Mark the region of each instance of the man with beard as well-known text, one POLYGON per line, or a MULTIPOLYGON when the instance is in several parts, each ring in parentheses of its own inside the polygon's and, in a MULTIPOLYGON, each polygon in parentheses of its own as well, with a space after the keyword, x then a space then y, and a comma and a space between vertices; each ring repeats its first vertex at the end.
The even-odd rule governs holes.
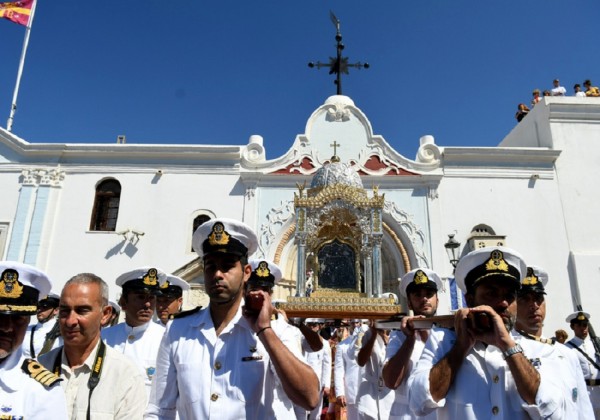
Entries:
POLYGON ((62 291, 60 300, 59 323, 64 345, 42 356, 40 362, 60 376, 63 380, 61 384, 66 396, 69 415, 72 420, 85 419, 125 419, 129 420, 142 419, 146 403, 143 378, 137 366, 127 357, 102 342, 100 338, 101 326, 110 316, 110 307, 108 303, 108 286, 102 279, 92 273, 81 273, 68 280, 62 291))
POLYGON ((39 301, 36 314, 38 322, 34 325, 29 326, 25 336, 23 350, 25 357, 31 358, 35 358, 40 355, 43 347, 48 347, 48 350, 58 347, 61 343, 57 339, 59 335, 57 330, 58 326, 56 316, 58 312, 59 300, 59 296, 55 293, 51 291, 47 296, 39 301), (45 346, 46 341, 50 342, 45 346))
POLYGON ((528 340, 512 330, 516 317, 516 295, 527 269, 522 257, 516 251, 502 247, 487 247, 473 251, 462 258, 457 265, 455 277, 458 285, 464 293, 469 307, 458 309, 455 315, 454 331, 443 329, 436 330, 430 337, 415 370, 409 379, 409 399, 411 408, 418 416, 437 410, 438 418, 467 420, 498 417, 512 420, 530 418, 565 419, 564 408, 566 404, 560 377, 556 374, 561 362, 556 351, 552 347, 532 340, 528 340))
POLYGON ((573 350, 579 361, 585 380, 590 399, 595 413, 596 419, 600 419, 600 358, 596 352, 592 342, 589 338, 589 324, 590 314, 581 311, 570 314, 565 320, 570 323, 571 328, 574 332, 574 337, 565 344, 573 350))
MULTIPOLYGON (((395 390, 395 399, 391 409, 390 419, 399 419, 408 420, 414 418, 414 414, 409 410, 407 380, 419 359, 429 336, 429 330, 414 330, 413 319, 433 317, 436 313, 439 301, 437 291, 442 288, 442 281, 438 274, 431 270, 424 268, 418 268, 407 273, 402 277, 399 287, 400 294, 406 297, 408 302, 408 308, 413 311, 414 316, 406 316, 402 318, 401 331, 392 331, 390 341, 387 347, 385 365, 383 369, 383 379, 387 387, 395 390)), ((427 417, 435 418, 435 413, 427 417)))
POLYGON ((64 394, 58 383, 61 380, 34 360, 25 358, 21 347, 31 315, 36 313, 39 296, 45 296, 50 292, 51 284, 47 276, 35 268, 21 263, 4 261, 0 263, 0 400, 1 418, 16 419, 67 419, 66 407, 64 394))
POLYGON ((145 380, 147 397, 150 393, 153 379, 156 372, 156 358, 159 345, 165 330, 164 327, 152 321, 156 303, 156 296, 159 292, 159 287, 166 279, 166 275, 162 270, 152 267, 143 267, 125 273, 117 278, 116 284, 122 287, 122 293, 119 303, 125 314, 125 321, 112 327, 103 329, 101 335, 106 344, 129 357, 139 368, 145 380))
POLYGON ((545 287, 549 277, 547 272, 539 266, 528 266, 527 272, 517 296, 517 320, 515 326, 516 331, 526 338, 553 346, 561 355, 564 359, 559 374, 565 387, 565 392, 567 405, 566 410, 566 418, 573 419, 590 419, 594 417, 592 406, 587 391, 583 374, 576 355, 565 346, 550 338, 544 338, 542 331, 546 313, 545 287))
MULTIPOLYGON (((158 353, 156 377, 145 419, 174 419, 177 413, 181 420, 202 419, 269 419, 275 417, 274 408, 282 405, 277 399, 278 381, 290 401, 310 411, 318 402, 318 380, 311 368, 296 355, 299 343, 297 334, 290 329, 279 329, 271 322, 276 308, 272 306, 270 294, 264 290, 248 290, 244 305, 245 285, 253 271, 247 257, 257 250, 258 241, 255 233, 246 224, 230 219, 214 219, 201 225, 193 234, 193 247, 203 260, 205 289, 211 299, 208 307, 182 313, 169 324, 158 353)), ((266 279, 271 271, 266 268, 259 273, 266 279)))

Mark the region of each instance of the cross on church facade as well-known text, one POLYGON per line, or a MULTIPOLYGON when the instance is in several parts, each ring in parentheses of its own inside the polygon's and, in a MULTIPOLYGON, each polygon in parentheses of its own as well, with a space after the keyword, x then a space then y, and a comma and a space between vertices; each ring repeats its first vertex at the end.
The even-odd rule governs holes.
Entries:
POLYGON ((337 143, 334 139, 334 141, 331 145, 330 143, 330 147, 333 147, 334 151, 334 156, 337 156, 337 147, 341 147, 341 144, 337 143))
POLYGON ((363 68, 367 69, 371 66, 367 63, 363 63, 359 62, 351 64, 348 63, 348 57, 342 57, 342 50, 344 49, 344 45, 342 42, 342 36, 340 30, 340 21, 330 10, 330 17, 336 29, 337 55, 338 56, 329 58, 329 63, 323 63, 319 61, 315 62, 309 62, 308 65, 311 68, 317 67, 318 70, 323 67, 327 67, 330 69, 329 74, 335 74, 336 76, 334 83, 337 87, 337 95, 342 95, 342 84, 341 73, 349 74, 348 68, 353 67, 359 69, 363 68))

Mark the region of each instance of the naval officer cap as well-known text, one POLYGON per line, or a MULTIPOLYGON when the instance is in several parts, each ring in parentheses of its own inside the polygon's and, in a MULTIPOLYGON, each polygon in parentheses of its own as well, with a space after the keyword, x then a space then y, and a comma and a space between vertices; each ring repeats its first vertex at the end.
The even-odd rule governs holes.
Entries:
POLYGON ((60 295, 53 291, 50 291, 48 295, 39 300, 38 304, 38 308, 43 309, 56 308, 59 306, 60 300, 60 295))
POLYGON ((124 273, 117 278, 115 284, 123 288, 123 291, 137 291, 156 294, 159 293, 159 286, 166 281, 166 273, 159 269, 154 267, 142 267, 124 273))
POLYGON ((406 273, 400 280, 399 291, 402 296, 407 297, 408 294, 422 288, 431 289, 437 291, 442 288, 442 281, 438 274, 431 270, 424 268, 417 268, 406 273))
POLYGON ((226 253, 236 255, 240 257, 246 257, 253 254, 256 250, 258 246, 258 240, 256 235, 250 227, 239 221, 231 219, 221 218, 207 221, 198 227, 194 233, 192 241, 193 248, 196 252, 201 257, 214 253, 226 253))
POLYGON ((249 263, 252 267, 252 271, 248 281, 248 285, 259 287, 272 288, 281 280, 282 276, 281 270, 277 265, 270 261, 262 259, 258 259, 256 260, 250 260, 249 263))
POLYGON ((538 294, 546 294, 545 289, 547 283, 549 278, 548 274, 543 268, 536 266, 532 265, 527 267, 527 271, 526 275, 523 279, 521 284, 521 288, 519 291, 519 296, 522 296, 528 293, 532 292, 538 294))
POLYGON ((160 286, 160 296, 171 297, 178 298, 182 296, 183 292, 190 289, 190 285, 184 280, 179 277, 172 275, 167 275, 165 280, 160 286))
POLYGON ((1 261, 0 266, 0 314, 31 315, 37 313, 37 307, 40 296, 47 296, 50 292, 52 285, 47 275, 36 268, 26 264, 8 261, 1 261))
POLYGON ((586 312, 580 311, 571 314, 566 318, 566 322, 568 322, 572 324, 575 323, 589 322, 590 316, 590 314, 586 312))
POLYGON ((486 247, 475 250, 469 253, 459 260, 456 268, 455 277, 458 286, 465 294, 473 292, 476 285, 481 281, 487 279, 492 279, 497 280, 504 279, 513 283, 517 291, 520 287, 521 282, 526 273, 526 264, 520 254, 514 250, 504 247, 486 247))

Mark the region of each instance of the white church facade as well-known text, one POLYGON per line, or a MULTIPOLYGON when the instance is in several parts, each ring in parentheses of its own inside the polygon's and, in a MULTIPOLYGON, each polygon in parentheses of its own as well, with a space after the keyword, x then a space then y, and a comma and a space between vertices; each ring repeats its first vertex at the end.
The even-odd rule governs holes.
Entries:
MULTIPOLYGON (((191 281, 194 290, 186 305, 203 304, 202 265, 190 246, 194 226, 209 218, 226 217, 241 220, 253 227, 259 236, 259 256, 275 261, 283 270, 284 279, 275 292, 279 299, 294 295, 306 279, 298 279, 311 269, 311 252, 302 252, 298 232, 298 198, 323 166, 331 163, 333 154, 357 176, 367 199, 381 204, 374 216, 380 230, 362 239, 372 245, 373 255, 357 247, 356 272, 366 271, 361 281, 366 292, 397 292, 397 279, 412 268, 427 267, 450 279, 453 271, 444 247, 450 233, 461 243, 460 251, 463 255, 474 247, 500 242, 521 252, 529 264, 541 266, 549 272, 547 332, 567 327, 564 319, 578 302, 600 322, 597 285, 600 279, 600 225, 595 217, 600 213, 600 102, 595 98, 547 97, 496 147, 442 147, 430 136, 422 137, 414 160, 401 155, 374 131, 366 115, 347 96, 331 96, 309 117, 304 134, 298 135, 286 154, 268 161, 261 136, 252 136, 244 146, 109 144, 32 144, 0 128, 0 192, 4 200, 0 210, 0 257, 32 264, 49 273, 57 290, 75 273, 94 272, 110 283, 112 298, 119 294, 113 280, 121 273, 139 266, 155 266, 191 281), (378 272, 365 268, 374 257, 380 267, 378 272)), ((452 281, 448 280, 442 293, 440 313, 447 313, 459 303, 452 281)))

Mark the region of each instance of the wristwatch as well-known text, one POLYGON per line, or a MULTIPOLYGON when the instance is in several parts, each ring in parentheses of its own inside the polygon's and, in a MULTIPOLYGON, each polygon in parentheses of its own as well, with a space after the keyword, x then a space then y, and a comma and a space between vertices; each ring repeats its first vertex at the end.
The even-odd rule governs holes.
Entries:
POLYGON ((523 353, 523 348, 518 343, 514 346, 512 347, 503 352, 502 353, 504 359, 505 359, 518 353, 523 353))

